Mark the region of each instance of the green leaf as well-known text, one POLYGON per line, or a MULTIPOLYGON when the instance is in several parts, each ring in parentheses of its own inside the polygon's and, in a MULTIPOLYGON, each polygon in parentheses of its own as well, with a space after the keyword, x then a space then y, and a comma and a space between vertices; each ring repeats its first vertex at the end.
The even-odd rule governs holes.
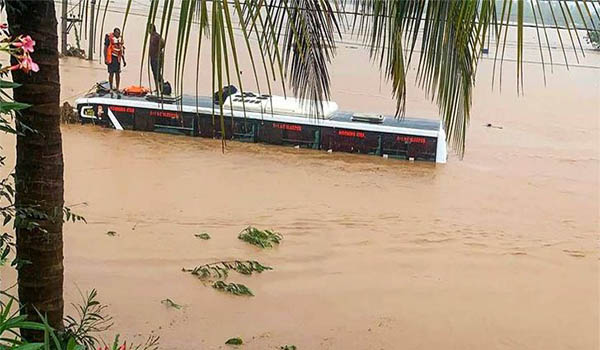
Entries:
POLYGON ((11 263, 11 266, 15 267, 16 270, 20 270, 23 266, 32 264, 32 262, 28 260, 24 259, 15 258, 11 263))
POLYGON ((8 246, 6 246, 4 250, 1 254, 0 256, 0 260, 4 260, 8 255, 10 251, 10 247, 8 246))
POLYGON ((8 112, 22 110, 30 107, 31 105, 23 103, 17 102, 8 102, 0 101, 0 113, 3 114, 10 113, 8 112))
POLYGON ((83 348, 81 345, 77 344, 77 343, 75 339, 76 338, 70 337, 68 342, 66 350, 78 350, 83 348))
POLYGON ((17 88, 21 86, 21 84, 9 81, 4 80, 0 80, 0 89, 8 89, 17 88))
POLYGON ((251 290, 243 284, 231 283, 228 284, 220 280, 213 283, 212 287, 218 290, 232 294, 238 296, 254 296, 251 290))
POLYGON ((237 238, 253 245, 263 248, 271 248, 275 244, 279 244, 283 237, 282 235, 277 232, 269 230, 260 230, 254 227, 250 226, 241 231, 237 238))
POLYGON ((24 321, 19 323, 19 327, 21 328, 35 330, 46 330, 46 326, 44 324, 30 321, 24 321))
POLYGON ((241 338, 237 337, 233 338, 231 338, 226 341, 225 344, 230 345, 241 345, 243 344, 243 340, 241 338))
POLYGON ((43 346, 44 348, 44 343, 28 343, 10 349, 15 350, 37 350, 42 348, 43 346))
POLYGON ((201 279, 215 278, 219 279, 226 278, 230 269, 244 275, 250 275, 254 273, 262 273, 263 271, 272 270, 271 267, 263 265, 257 261, 240 261, 236 260, 234 261, 222 261, 198 266, 192 269, 183 268, 182 271, 191 273, 201 279))

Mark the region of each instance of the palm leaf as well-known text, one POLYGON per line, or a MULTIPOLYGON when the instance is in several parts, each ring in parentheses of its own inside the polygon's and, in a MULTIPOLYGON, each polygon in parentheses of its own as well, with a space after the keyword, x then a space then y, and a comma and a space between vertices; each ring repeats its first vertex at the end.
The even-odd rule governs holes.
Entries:
MULTIPOLYGON (((183 91, 183 78, 192 25, 197 25, 201 28, 198 40, 196 90, 197 94, 201 43, 205 33, 210 41, 213 92, 221 88, 225 82, 230 83, 232 68, 243 92, 243 84, 239 70, 239 48, 235 42, 234 30, 240 30, 252 65, 254 78, 260 91, 256 57, 260 58, 269 94, 272 89, 271 82, 279 79, 285 95, 287 82, 297 97, 310 101, 313 115, 318 116, 324 101, 331 97, 329 66, 335 55, 336 41, 346 35, 360 38, 368 49, 373 63, 381 67, 382 74, 391 83, 391 95, 396 101, 397 116, 402 118, 406 109, 406 73, 414 66, 418 84, 429 98, 437 104, 449 142, 460 155, 464 155, 466 132, 470 117, 476 73, 483 48, 495 39, 493 86, 497 73, 501 87, 507 41, 516 41, 516 58, 517 92, 522 93, 524 76, 524 27, 535 27, 544 76, 547 50, 550 65, 554 62, 548 29, 555 29, 565 62, 568 66, 566 34, 573 48, 576 61, 584 50, 578 30, 600 27, 600 6, 596 0, 402 0, 212 0, 186 0, 163 0, 162 5, 161 32, 166 39, 174 11, 179 17, 175 62, 176 90, 183 91)), ((223 107, 214 107, 213 116, 220 115, 221 137, 226 138, 223 107)), ((159 5, 157 0, 152 0, 148 22, 154 21, 159 5)), ((128 0, 126 18, 132 0, 128 0)))

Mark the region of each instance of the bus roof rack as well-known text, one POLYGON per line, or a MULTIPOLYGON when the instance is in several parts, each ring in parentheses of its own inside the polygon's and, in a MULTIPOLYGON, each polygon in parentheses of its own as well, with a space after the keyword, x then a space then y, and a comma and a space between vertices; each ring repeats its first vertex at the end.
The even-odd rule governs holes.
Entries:
POLYGON ((147 94, 146 96, 146 100, 154 102, 158 102, 170 104, 175 103, 181 101, 181 96, 177 96, 163 95, 162 96, 154 94, 147 94))
POLYGON ((364 122, 376 124, 382 124, 385 118, 384 116, 379 114, 361 113, 354 113, 352 117, 352 121, 359 122, 364 122))

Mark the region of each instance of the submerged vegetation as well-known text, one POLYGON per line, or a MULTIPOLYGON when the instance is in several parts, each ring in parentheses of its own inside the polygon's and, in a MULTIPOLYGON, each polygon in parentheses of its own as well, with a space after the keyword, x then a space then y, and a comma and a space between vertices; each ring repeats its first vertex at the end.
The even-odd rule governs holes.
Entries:
POLYGON ((243 344, 243 340, 241 338, 237 337, 233 338, 231 338, 226 341, 225 344, 230 345, 241 345, 243 344))
POLYGON ((194 235, 195 237, 203 240, 207 240, 211 239, 211 237, 208 233, 204 232, 202 233, 196 234, 194 235))
POLYGON ((278 245, 284 237, 279 233, 274 231, 268 230, 260 230, 252 226, 249 226, 243 230, 242 230, 238 236, 239 239, 256 246, 263 248, 271 248, 276 244, 278 245))
POLYGON ((257 261, 250 260, 246 261, 240 261, 236 260, 234 261, 222 261, 198 266, 192 269, 187 269, 183 268, 182 271, 191 273, 201 279, 224 279, 228 277, 228 271, 232 270, 244 275, 250 275, 255 272, 260 273, 267 270, 272 270, 271 267, 263 265, 257 261))
POLYGON ((234 283, 227 283, 221 280, 213 282, 212 287, 218 290, 240 296, 255 296, 249 288, 242 284, 234 283))
POLYGON ((182 272, 188 272, 206 282, 212 282, 212 287, 218 290, 241 296, 241 295, 252 296, 254 295, 250 289, 243 284, 233 283, 227 283, 223 281, 228 277, 230 271, 232 270, 244 275, 251 275, 254 273, 262 273, 263 271, 272 270, 271 267, 263 265, 257 261, 224 261, 208 264, 201 265, 191 269, 182 268, 182 272))

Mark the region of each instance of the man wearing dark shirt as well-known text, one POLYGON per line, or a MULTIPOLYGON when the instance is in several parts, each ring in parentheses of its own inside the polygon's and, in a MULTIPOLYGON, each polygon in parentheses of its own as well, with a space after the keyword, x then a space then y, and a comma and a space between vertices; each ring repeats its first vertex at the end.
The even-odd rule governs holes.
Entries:
POLYGON ((163 57, 164 53, 163 52, 165 44, 164 39, 162 39, 159 33, 157 33, 155 25, 152 25, 150 29, 151 29, 149 49, 149 56, 150 64, 156 85, 158 91, 162 91, 163 81, 161 72, 162 66, 163 57))

